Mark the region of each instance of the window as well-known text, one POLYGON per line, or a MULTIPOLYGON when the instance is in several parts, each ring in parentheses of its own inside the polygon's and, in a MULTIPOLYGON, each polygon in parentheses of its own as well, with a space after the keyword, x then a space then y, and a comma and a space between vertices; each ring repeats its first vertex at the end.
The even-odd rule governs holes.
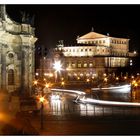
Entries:
POLYGON ((81 49, 81 52, 83 52, 83 49, 81 49))
POLYGON ((93 63, 91 61, 89 64, 89 67, 93 67, 93 63))
POLYGON ((83 67, 87 67, 87 63, 85 62, 83 66, 83 67))
POLYGON ((69 67, 69 62, 67 62, 66 65, 66 67, 69 67))
POLYGON ((87 49, 84 50, 87 51, 87 49))
POLYGON ((78 68, 81 68, 81 63, 78 63, 78 68))
POLYGON ((14 85, 14 70, 13 69, 9 69, 8 72, 8 85, 14 85))
POLYGON ((72 63, 72 68, 75 68, 76 66, 76 64, 74 63, 72 63))

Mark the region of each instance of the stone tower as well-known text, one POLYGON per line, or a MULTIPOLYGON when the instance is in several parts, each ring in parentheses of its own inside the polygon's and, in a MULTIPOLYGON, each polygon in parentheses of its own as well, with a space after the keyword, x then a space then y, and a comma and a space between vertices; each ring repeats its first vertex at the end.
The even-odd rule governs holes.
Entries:
POLYGON ((29 93, 31 94, 32 88, 32 84, 34 77, 34 70, 35 68, 34 59, 35 51, 34 53, 35 47, 35 43, 37 39, 34 32, 35 29, 29 24, 18 23, 14 21, 8 16, 6 12, 5 5, 0 5, 0 89, 7 91, 10 93, 12 92, 16 92, 20 94, 29 93))

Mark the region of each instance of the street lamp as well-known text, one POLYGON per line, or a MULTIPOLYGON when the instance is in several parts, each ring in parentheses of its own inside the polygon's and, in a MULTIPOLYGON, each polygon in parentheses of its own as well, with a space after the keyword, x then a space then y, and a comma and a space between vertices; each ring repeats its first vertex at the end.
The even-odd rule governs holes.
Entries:
POLYGON ((107 82, 109 80, 106 78, 104 78, 104 81, 107 82))
POLYGON ((63 80, 61 83, 62 87, 64 87, 65 83, 63 80))
POLYGON ((37 85, 38 83, 38 81, 36 79, 34 82, 34 85, 37 85))
POLYGON ((41 102, 40 115, 40 124, 41 122, 40 126, 41 124, 41 129, 43 129, 43 112, 44 104, 43 103, 45 99, 44 96, 41 96, 39 99, 40 103, 41 102))

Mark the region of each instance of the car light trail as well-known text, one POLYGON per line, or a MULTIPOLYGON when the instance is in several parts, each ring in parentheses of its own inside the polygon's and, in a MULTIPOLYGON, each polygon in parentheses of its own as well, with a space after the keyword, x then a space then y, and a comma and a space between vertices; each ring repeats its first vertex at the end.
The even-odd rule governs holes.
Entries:
POLYGON ((80 94, 78 95, 87 94, 85 92, 76 90, 71 90, 59 89, 51 89, 51 91, 62 92, 75 93, 80 94))
POLYGON ((124 106, 134 106, 132 107, 140 106, 140 103, 126 102, 110 101, 99 100, 88 98, 82 98, 78 100, 84 103, 92 103, 106 105, 111 105, 124 106))
POLYGON ((112 87, 106 87, 102 88, 104 87, 98 88, 93 88, 90 90, 120 90, 121 89, 125 91, 126 90, 130 90, 131 89, 131 85, 127 84, 129 85, 116 86, 112 87))

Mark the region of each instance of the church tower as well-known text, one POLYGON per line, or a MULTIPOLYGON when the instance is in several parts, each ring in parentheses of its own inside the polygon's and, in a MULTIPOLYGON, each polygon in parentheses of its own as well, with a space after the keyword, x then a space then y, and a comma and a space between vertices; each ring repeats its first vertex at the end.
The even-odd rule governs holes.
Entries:
POLYGON ((29 93, 31 94, 32 88, 32 83, 34 79, 34 73, 35 65, 34 60, 35 52, 35 43, 37 39, 35 36, 34 30, 35 30, 30 24, 24 23, 18 23, 14 21, 7 15, 5 5, 0 5, 0 89, 6 91, 10 93, 12 92, 16 92, 20 94, 29 93))

